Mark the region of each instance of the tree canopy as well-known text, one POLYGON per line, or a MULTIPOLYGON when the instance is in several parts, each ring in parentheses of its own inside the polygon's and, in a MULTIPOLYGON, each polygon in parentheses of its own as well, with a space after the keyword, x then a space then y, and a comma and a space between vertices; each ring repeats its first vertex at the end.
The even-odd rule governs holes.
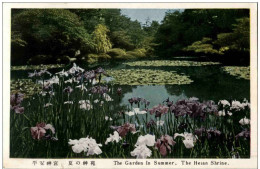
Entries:
POLYGON ((11 18, 11 46, 12 64, 25 64, 29 63, 33 64, 33 58, 37 59, 44 58, 44 63, 69 62, 70 58, 96 61, 102 58, 118 58, 122 59, 140 57, 149 57, 154 56, 171 58, 175 56, 196 54, 197 55, 222 56, 226 58, 231 58, 231 55, 243 56, 245 58, 249 58, 250 39, 249 10, 247 9, 186 9, 183 11, 169 10, 166 14, 162 22, 152 21, 148 18, 145 24, 142 24, 136 20, 132 21, 129 17, 122 15, 120 9, 12 9, 11 18), (109 51, 112 55, 119 54, 113 57, 109 56, 109 51), (92 59, 87 58, 92 55, 92 59))

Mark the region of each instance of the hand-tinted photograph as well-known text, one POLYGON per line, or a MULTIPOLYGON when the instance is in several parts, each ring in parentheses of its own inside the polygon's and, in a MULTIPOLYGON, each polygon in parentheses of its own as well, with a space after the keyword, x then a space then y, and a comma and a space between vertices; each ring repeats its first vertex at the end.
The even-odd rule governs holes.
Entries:
POLYGON ((250 158, 250 9, 139 9, 102 8, 84 9, 54 8, 50 9, 40 8, 11 8, 11 31, 10 136, 10 158, 87 158, 96 159, 100 158, 113 159, 146 158, 159 159, 163 158, 174 159, 187 158, 191 159, 202 158, 224 159, 250 158))

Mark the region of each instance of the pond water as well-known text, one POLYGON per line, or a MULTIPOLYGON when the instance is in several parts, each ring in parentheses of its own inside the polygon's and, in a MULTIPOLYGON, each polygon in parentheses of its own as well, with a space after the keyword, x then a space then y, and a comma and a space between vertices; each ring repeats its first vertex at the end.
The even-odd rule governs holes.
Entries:
MULTIPOLYGON (((137 66, 133 67, 128 65, 123 64, 120 62, 111 64, 103 65, 102 64, 102 68, 115 70, 124 69, 147 69, 169 71, 174 71, 179 74, 183 74, 189 77, 193 82, 189 84, 175 85, 176 84, 170 85, 114 85, 115 88, 120 87, 122 88, 122 94, 121 105, 128 105, 128 99, 132 97, 139 97, 147 99, 151 102, 150 107, 162 103, 165 99, 169 98, 174 101, 191 97, 197 97, 200 101, 207 100, 212 100, 216 102, 219 100, 224 99, 241 100, 245 98, 250 101, 250 80, 239 79, 224 72, 221 68, 223 65, 192 66, 165 66, 155 67, 137 66)), ((28 72, 33 72, 31 71, 11 71, 11 79, 13 80, 21 78, 25 78, 28 76, 28 72)), ((54 69, 50 72, 55 72, 61 69, 54 69)), ((82 65, 82 67, 87 68, 82 65)))

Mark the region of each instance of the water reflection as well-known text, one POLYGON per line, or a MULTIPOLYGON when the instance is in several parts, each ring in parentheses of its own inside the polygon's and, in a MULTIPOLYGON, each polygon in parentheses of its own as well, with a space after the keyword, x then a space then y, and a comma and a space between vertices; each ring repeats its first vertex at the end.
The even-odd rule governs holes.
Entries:
POLYGON ((144 98, 150 101, 150 106, 148 107, 151 107, 158 104, 163 102, 163 101, 169 97, 171 101, 172 99, 174 102, 178 100, 187 98, 187 97, 184 93, 184 92, 174 95, 169 94, 165 86, 162 85, 158 86, 149 85, 146 85, 142 86, 137 86, 137 87, 132 89, 132 91, 125 93, 120 104, 122 105, 126 105, 129 104, 127 100, 133 97, 137 97, 144 98))

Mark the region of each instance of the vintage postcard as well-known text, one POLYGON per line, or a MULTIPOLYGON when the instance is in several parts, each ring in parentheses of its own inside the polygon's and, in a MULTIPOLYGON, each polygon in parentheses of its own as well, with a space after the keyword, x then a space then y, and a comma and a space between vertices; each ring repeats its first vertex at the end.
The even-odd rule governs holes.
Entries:
POLYGON ((9 168, 162 168, 257 168, 257 36, 257 3, 3 3, 3 96, 3 168, 9 168))

